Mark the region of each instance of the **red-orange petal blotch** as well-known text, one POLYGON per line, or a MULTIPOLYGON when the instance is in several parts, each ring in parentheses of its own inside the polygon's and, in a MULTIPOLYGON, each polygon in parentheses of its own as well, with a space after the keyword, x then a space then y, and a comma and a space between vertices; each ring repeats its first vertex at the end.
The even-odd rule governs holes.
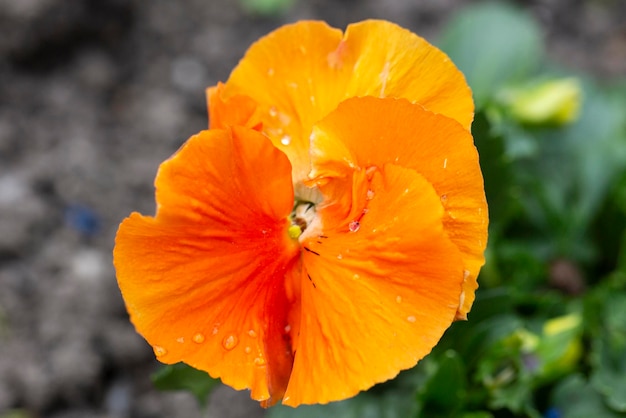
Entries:
POLYGON ((291 406, 342 400, 396 375, 428 354, 454 320, 465 318, 472 305, 487 238, 487 209, 477 153, 468 129, 473 113, 472 97, 462 76, 445 55, 412 33, 385 21, 367 21, 348 26, 345 34, 320 22, 301 22, 278 29, 253 45, 227 82, 207 90, 211 128, 193 137, 169 160, 163 163, 156 178, 157 213, 153 218, 134 213, 120 225, 113 254, 119 285, 135 328, 153 347, 158 359, 168 364, 182 361, 211 374, 236 389, 251 389, 251 397, 267 406, 279 401, 291 406))

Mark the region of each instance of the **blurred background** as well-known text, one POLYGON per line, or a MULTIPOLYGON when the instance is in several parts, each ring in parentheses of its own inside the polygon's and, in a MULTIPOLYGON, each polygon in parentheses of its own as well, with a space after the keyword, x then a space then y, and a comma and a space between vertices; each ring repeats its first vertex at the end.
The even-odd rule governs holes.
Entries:
POLYGON ((331 410, 272 410, 271 417, 338 416, 591 417, 626 416, 626 279, 626 158, 626 3, 622 0, 544 0, 484 2, 463 0, 152 0, 0 0, 0 418, 261 417, 265 413, 244 394, 219 386, 212 391, 206 409, 202 409, 189 391, 158 391, 150 378, 160 368, 149 346, 133 331, 117 288, 110 256, 118 223, 131 212, 154 213, 153 182, 157 167, 194 133, 208 126, 204 88, 224 80, 253 41, 280 25, 302 19, 322 19, 342 30, 349 23, 372 17, 392 20, 442 47, 465 72, 476 96, 478 109, 474 130, 484 169, 492 222, 491 240, 476 307, 468 323, 455 325, 430 360, 395 386, 374 390, 359 408, 379 394, 376 408, 331 410), (416 402, 397 412, 385 393, 403 393, 416 402), (568 407, 580 393, 591 394, 577 410, 568 407), (548 107, 537 117, 531 109, 548 107), (564 85, 549 82, 568 79, 564 85))

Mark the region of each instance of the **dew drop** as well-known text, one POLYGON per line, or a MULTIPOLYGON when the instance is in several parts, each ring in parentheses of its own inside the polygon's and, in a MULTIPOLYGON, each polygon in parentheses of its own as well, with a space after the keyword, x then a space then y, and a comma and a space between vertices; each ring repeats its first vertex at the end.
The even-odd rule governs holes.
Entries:
POLYGON ((399 294, 397 297, 396 295, 396 301, 397 303, 401 303, 402 302, 402 298, 399 294))
POLYGON ((443 164, 443 168, 445 169, 447 168, 447 164, 448 160, 449 159, 445 158, 443 164))
POLYGON ((366 196, 367 201, 368 200, 372 200, 374 198, 375 194, 374 190, 368 189, 366 196))
POLYGON ((350 232, 357 232, 360 228, 360 222, 358 221, 351 221, 348 226, 350 232))
POLYGON ((272 106, 269 110, 269 115, 272 117, 276 117, 278 115, 278 111, 276 107, 274 106, 272 106))
POLYGON ((244 350, 247 354, 251 353, 252 349, 250 348, 252 347, 246 346, 244 350))
POLYGON ((290 144, 291 142, 291 137, 287 135, 286 135, 280 140, 281 144, 286 146, 290 144))
POLYGON ((223 347, 227 350, 231 350, 237 346, 238 342, 238 338, 233 335, 229 335, 223 339, 222 343, 223 347))
POLYGON ((468 270, 464 270, 464 273, 463 280, 466 281, 470 274, 470 271, 468 270))
POLYGON ((266 365, 266 362, 264 358, 262 357, 258 357, 254 359, 254 363, 255 365, 260 367, 266 365))
POLYGON ((416 321, 416 317, 411 315, 412 316, 408 316, 407 318, 407 322, 408 321, 412 323, 415 323, 416 321))
POLYGON ((441 198, 441 202, 445 204, 446 203, 448 198, 446 194, 442 194, 444 195, 441 195, 440 200, 441 198))
POLYGON ((358 274, 354 274, 353 277, 354 280, 358 280, 360 277, 360 275, 358 274))
POLYGON ((153 346, 153 350, 155 355, 158 357, 160 357, 166 354, 167 354, 167 350, 164 348, 160 346, 153 346))
POLYGON ((194 335, 192 339, 194 342, 200 344, 204 342, 205 341, 205 337, 202 333, 198 333, 194 335))
POLYGON ((256 331, 255 331, 252 329, 251 328, 248 332, 248 335, 253 338, 255 338, 257 335, 256 331))
POLYGON ((288 333, 291 331, 291 327, 290 325, 286 325, 284 328, 284 330, 287 334, 288 333))
POLYGON ((184 344, 184 337, 180 337, 176 339, 177 342, 182 344, 183 342, 184 344))
POLYGON ((341 260, 342 258, 343 260, 343 255, 342 254, 338 254, 337 257, 337 259, 341 260))
POLYGON ((215 335, 218 333, 219 329, 218 325, 215 325, 212 330, 212 334, 215 335))

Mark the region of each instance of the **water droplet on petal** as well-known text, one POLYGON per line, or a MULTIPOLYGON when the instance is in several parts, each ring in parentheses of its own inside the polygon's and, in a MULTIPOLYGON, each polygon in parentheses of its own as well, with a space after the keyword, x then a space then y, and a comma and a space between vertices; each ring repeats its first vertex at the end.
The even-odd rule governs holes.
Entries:
POLYGON ((253 329, 251 329, 248 331, 248 335, 253 338, 254 338, 258 335, 257 334, 253 329))
POLYGON ((354 280, 358 280, 360 277, 360 275, 358 274, 354 274, 353 277, 354 280))
POLYGON ((215 325, 212 330, 212 334, 215 335, 218 333, 219 329, 218 325, 215 325))
POLYGON ((397 303, 401 303, 402 302, 402 298, 399 294, 397 297, 396 295, 396 301, 397 303))
POLYGON ((448 159, 446 158, 445 157, 443 164, 443 168, 446 169, 447 167, 447 163, 448 159))
POLYGON ((348 226, 350 232, 357 232, 360 228, 360 222, 358 221, 351 221, 348 226))
POLYGON ((252 347, 246 346, 244 350, 247 354, 251 353, 252 349, 250 348, 252 347))
POLYGON ((416 321, 416 317, 411 315, 412 316, 408 316, 407 318, 407 322, 408 321, 412 323, 415 323, 416 321))
POLYGON ((258 357, 254 359, 254 364, 259 367, 262 366, 266 365, 266 362, 264 358, 262 357, 258 357))
POLYGON ((366 197, 367 200, 372 200, 374 198, 375 194, 374 190, 368 189, 366 197))
POLYGON ((184 337, 180 337, 176 339, 177 342, 182 344, 183 342, 184 344, 184 337))
POLYGON ((231 350, 237 346, 238 342, 238 338, 235 336, 231 334, 224 338, 222 342, 223 347, 227 350, 231 350))
POLYGON ((287 135, 286 135, 280 140, 281 144, 286 146, 290 144, 291 142, 291 137, 287 135))
POLYGON ((337 257, 337 259, 341 260, 343 257, 343 255, 342 254, 338 254, 337 257))
POLYGON ((205 337, 202 333, 198 333, 194 335, 192 339, 194 342, 199 344, 204 342, 205 341, 205 337))
POLYGON ((284 331, 287 333, 289 333, 291 329, 291 326, 290 325, 286 325, 284 328, 284 331))
POLYGON ((271 106, 269 110, 269 113, 271 117, 276 117, 278 115, 278 111, 276 107, 275 106, 271 106))
POLYGON ((444 195, 441 195, 440 200, 441 198, 441 202, 445 204, 446 203, 448 198, 446 194, 442 194, 444 195))
POLYGON ((377 170, 377 167, 375 166, 371 166, 366 168, 366 175, 367 179, 371 181, 374 174, 377 170))
POLYGON ((160 357, 166 354, 167 354, 167 350, 164 348, 160 346, 153 346, 153 350, 155 355, 158 357, 160 357))

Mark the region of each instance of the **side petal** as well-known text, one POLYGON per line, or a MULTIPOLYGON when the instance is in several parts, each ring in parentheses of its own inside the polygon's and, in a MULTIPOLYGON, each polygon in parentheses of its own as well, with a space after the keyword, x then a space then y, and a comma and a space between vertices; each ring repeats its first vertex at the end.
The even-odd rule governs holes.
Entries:
POLYGON ((355 96, 400 97, 422 104, 434 112, 443 114, 457 120, 468 130, 473 118, 473 105, 471 93, 462 74, 445 54, 418 36, 392 23, 378 20, 368 20, 348 26, 344 36, 340 30, 329 27, 324 22, 306 21, 281 27, 253 44, 230 76, 224 91, 225 96, 246 94, 260 105, 264 131, 278 148, 287 154, 294 167, 295 181, 304 179, 309 169, 308 138, 313 125, 337 107, 342 100, 355 96))
MULTIPOLYGON (((354 184, 368 184, 357 192, 358 202, 365 202, 356 226, 351 220, 331 220, 334 227, 326 227, 328 218, 335 216, 330 205, 319 212, 320 223, 305 231, 306 236, 303 242, 300 335, 295 350, 295 359, 292 373, 283 403, 293 406, 312 403, 324 403, 347 398, 378 383, 394 377, 399 371, 412 367, 430 351, 453 321, 459 302, 463 277, 462 263, 458 249, 448 238, 442 226, 443 209, 439 197, 425 178, 412 170, 388 164, 369 174, 364 171, 356 171, 354 184)), ((332 187, 333 178, 326 185, 332 187)))
POLYGON ((461 250, 466 277, 464 288, 464 301, 457 314, 458 319, 464 319, 473 304, 479 270, 484 263, 484 252, 487 242, 488 212, 484 189, 484 185, 477 154, 471 135, 455 121, 444 116, 435 114, 405 100, 366 97, 349 99, 341 103, 337 109, 315 127, 312 134, 311 151, 314 168, 311 174, 314 178, 323 172, 327 175, 342 175, 355 168, 379 167, 388 162, 414 170, 422 175, 433 187, 445 208, 444 227, 451 240, 461 250))
POLYGON ((122 223, 117 233, 114 260, 119 285, 132 321, 140 334, 152 345, 158 360, 169 364, 182 361, 222 379, 225 383, 237 389, 250 388, 252 398, 270 404, 281 398, 286 386, 292 363, 291 346, 284 331, 289 307, 283 279, 299 249, 287 235, 288 218, 293 202, 290 165, 286 157, 259 133, 243 128, 205 131, 191 138, 172 158, 161 165, 156 180, 157 215, 153 218, 134 213, 122 223))
POLYGON ((241 95, 237 95, 227 98, 223 97, 225 87, 223 83, 219 83, 215 86, 211 87, 206 90, 207 105, 209 112, 210 129, 223 129, 232 126, 242 126, 261 131, 262 125, 260 111, 256 102, 248 96, 241 95))

